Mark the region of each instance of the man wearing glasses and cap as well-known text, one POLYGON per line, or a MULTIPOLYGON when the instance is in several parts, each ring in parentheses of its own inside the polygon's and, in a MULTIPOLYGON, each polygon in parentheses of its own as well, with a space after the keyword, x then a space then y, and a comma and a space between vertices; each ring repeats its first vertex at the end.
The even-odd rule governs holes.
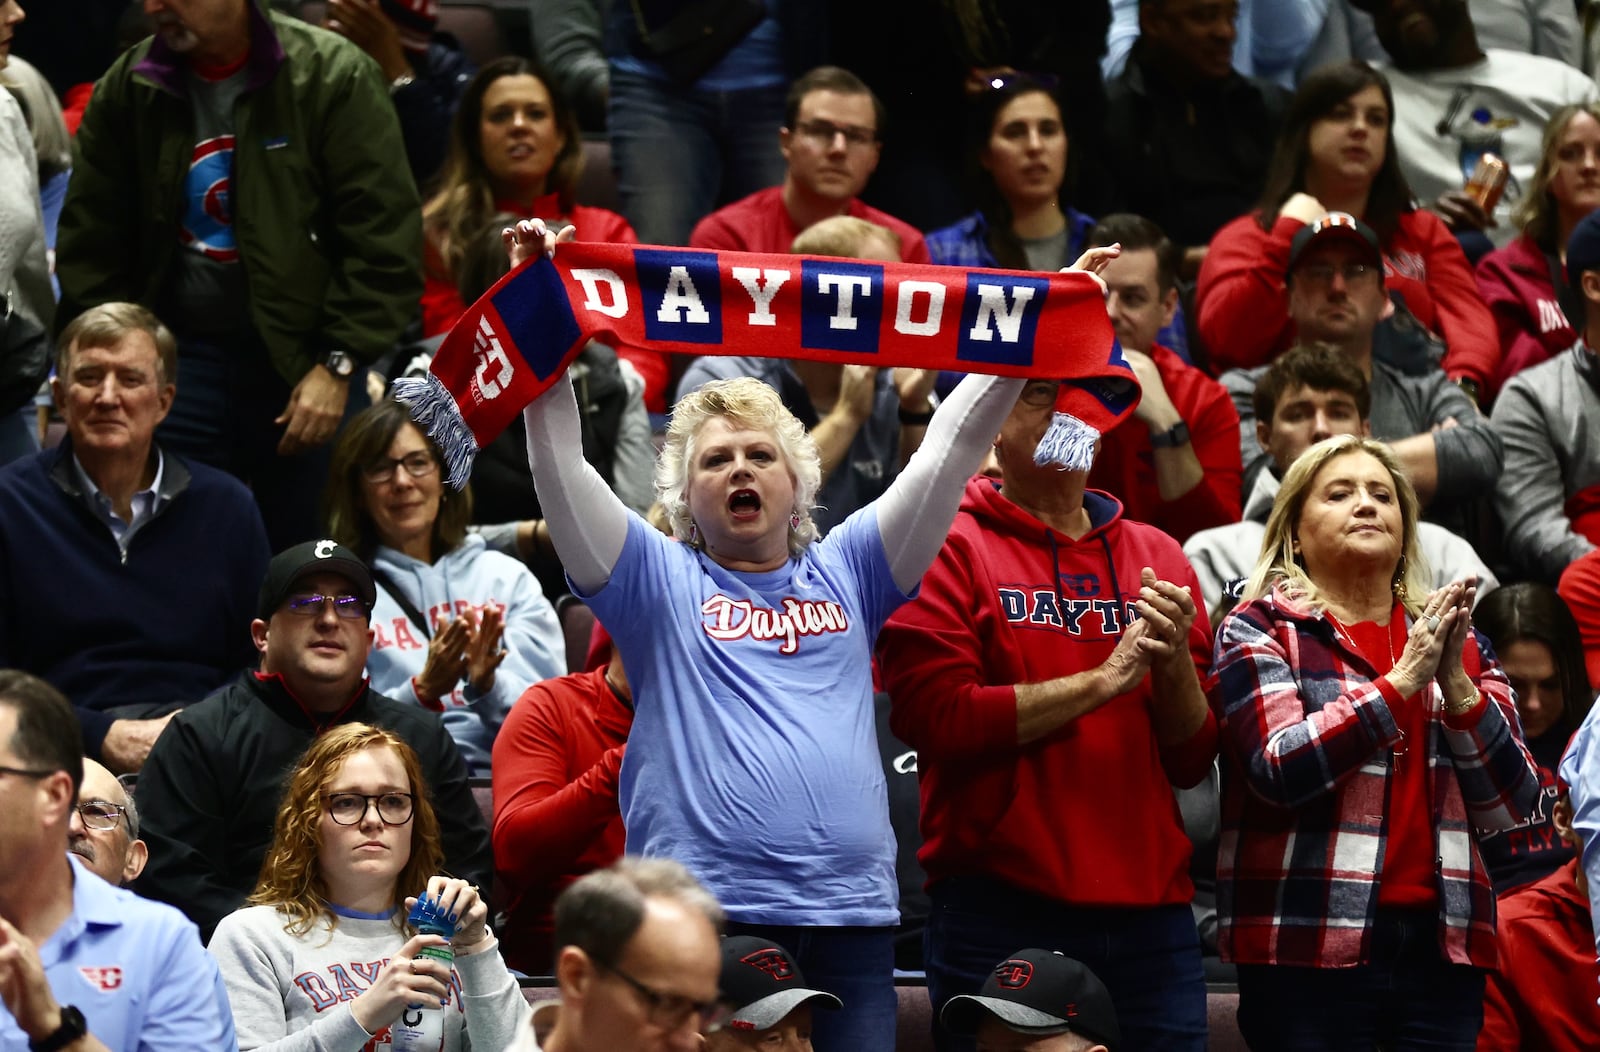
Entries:
POLYGON ((1085 965, 1062 954, 1041 949, 1022 949, 996 966, 978 994, 953 997, 940 1013, 944 1026, 953 1033, 975 1035, 979 1052, 1119 1052, 1121 1039, 1115 1010, 1105 986, 1085 965))
POLYGON ((317 734, 339 723, 363 722, 394 731, 416 750, 437 808, 448 872, 486 888, 492 883, 492 854, 486 826, 471 793, 465 763, 437 714, 376 694, 364 679, 375 587, 369 569, 352 551, 329 540, 315 540, 289 548, 270 562, 249 631, 260 656, 260 670, 243 672, 234 682, 176 717, 154 746, 135 790, 151 859, 136 885, 141 894, 177 905, 209 935, 220 919, 240 907, 253 888, 272 834, 284 779, 317 734))

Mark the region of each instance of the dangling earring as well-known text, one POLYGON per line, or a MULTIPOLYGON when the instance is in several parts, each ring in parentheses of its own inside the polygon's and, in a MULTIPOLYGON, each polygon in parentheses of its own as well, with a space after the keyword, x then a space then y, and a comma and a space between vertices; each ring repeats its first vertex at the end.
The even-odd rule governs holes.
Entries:
POLYGON ((688 542, 691 547, 698 546, 699 534, 697 523, 691 520, 689 528, 688 542))
POLYGON ((791 530, 798 530, 802 521, 801 516, 798 511, 793 511, 789 519, 789 526, 791 530))
POLYGON ((1392 583, 1393 595, 1403 603, 1408 599, 1408 593, 1405 581, 1406 569, 1406 560, 1403 554, 1399 560, 1396 573, 1392 583))

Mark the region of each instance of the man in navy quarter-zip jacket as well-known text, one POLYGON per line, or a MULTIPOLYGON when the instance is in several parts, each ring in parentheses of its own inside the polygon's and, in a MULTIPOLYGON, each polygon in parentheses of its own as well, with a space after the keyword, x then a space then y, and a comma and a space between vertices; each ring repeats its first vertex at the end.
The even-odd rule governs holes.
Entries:
POLYGON ((52 391, 69 433, 59 446, 0 469, 0 667, 22 668, 48 681, 72 700, 82 727, 84 753, 119 773, 136 772, 173 711, 221 686, 256 660, 248 632, 255 594, 270 555, 261 518, 248 491, 230 476, 163 451, 153 438, 175 395, 176 345, 168 329, 150 312, 133 304, 108 303, 85 312, 62 333, 52 391))

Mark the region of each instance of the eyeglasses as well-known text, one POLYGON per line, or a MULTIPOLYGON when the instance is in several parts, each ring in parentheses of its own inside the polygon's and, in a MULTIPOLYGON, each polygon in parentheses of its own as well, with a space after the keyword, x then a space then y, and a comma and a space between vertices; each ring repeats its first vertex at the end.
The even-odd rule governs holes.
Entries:
POLYGON ((374 795, 347 793, 329 794, 326 798, 326 807, 334 822, 341 825, 354 826, 362 822, 370 808, 375 806, 380 819, 385 825, 395 826, 404 824, 412 817, 414 806, 414 796, 409 793, 392 792, 374 795))
POLYGON ((0 765, 0 775, 8 775, 33 779, 42 779, 54 774, 59 769, 32 770, 0 765))
POLYGON ((1357 285, 1376 279, 1380 269, 1369 264, 1355 263, 1339 265, 1324 263, 1308 263, 1296 269, 1294 273, 1295 279, 1310 285, 1323 288, 1330 287, 1335 274, 1339 275, 1347 285, 1357 285))
POLYGON ((1033 408, 1043 408, 1055 406, 1061 385, 1057 382, 1036 381, 1027 383, 1019 397, 1019 401, 1023 404, 1033 408))
POLYGON ((290 597, 286 604, 288 611, 296 616, 307 617, 319 616, 327 603, 331 602, 337 617, 351 620, 364 619, 368 614, 367 608, 361 597, 353 595, 328 596, 317 594, 298 594, 290 597))
POLYGON ((878 133, 873 129, 852 125, 843 125, 820 119, 797 123, 795 131, 801 135, 813 140, 820 146, 831 147, 838 136, 843 135, 849 147, 862 148, 873 144, 878 141, 878 133))
POLYGON ((126 806, 99 800, 92 800, 78 804, 76 808, 86 828, 93 830, 107 831, 116 829, 126 816, 128 810, 126 806))
POLYGON ((679 995, 662 993, 642 983, 614 965, 595 959, 597 965, 621 979, 635 990, 647 1005, 647 1019, 650 1024, 666 1030, 676 1030, 692 1017, 696 1017, 700 1031, 708 1033, 720 1028, 732 1014, 732 1008, 719 1000, 703 1002, 679 995))
POLYGON ((363 477, 370 483, 377 484, 388 483, 393 477, 397 466, 404 469, 411 478, 425 478, 437 472, 438 466, 430 452, 418 450, 399 458, 381 458, 366 465, 361 469, 363 477))

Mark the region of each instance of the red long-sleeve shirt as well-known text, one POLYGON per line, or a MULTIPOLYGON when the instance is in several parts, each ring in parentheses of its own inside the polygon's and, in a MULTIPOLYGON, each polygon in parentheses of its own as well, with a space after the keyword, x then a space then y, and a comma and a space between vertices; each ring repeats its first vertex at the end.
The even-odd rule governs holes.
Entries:
POLYGON ((1189 429, 1192 448, 1206 474, 1190 491, 1171 501, 1162 499, 1156 480, 1149 429, 1131 416, 1105 435, 1088 480, 1089 487, 1108 491, 1122 500, 1126 519, 1155 526, 1182 542, 1199 530, 1235 523, 1240 520, 1242 475, 1238 413, 1224 387, 1159 344, 1148 350, 1175 409, 1189 429))
POLYGON ((1477 1045, 1478 1052, 1575 1052, 1600 1048, 1600 1007, 1596 1003, 1600 969, 1596 963, 1588 900, 1576 887, 1576 860, 1539 881, 1500 899, 1498 925, 1499 965, 1487 975, 1484 1018, 1477 1045))
POLYGON ((544 681, 529 688, 517 701, 495 740, 492 763, 494 810, 492 837, 497 874, 510 896, 509 918, 501 937, 503 954, 510 966, 532 974, 547 974, 552 970, 551 909, 557 895, 580 876, 613 863, 624 851, 624 831, 617 798, 618 776, 633 712, 608 686, 603 668, 544 681))
MULTIPOLYGON (((1268 232, 1262 229, 1255 213, 1234 219, 1215 234, 1200 271, 1196 293, 1198 327, 1217 369, 1262 366, 1293 344, 1295 332, 1289 316, 1285 279, 1291 239, 1305 224, 1281 214, 1268 232)), ((1483 300, 1468 262, 1453 234, 1436 215, 1422 208, 1401 215, 1394 235, 1384 250, 1387 287, 1402 294, 1408 307, 1421 323, 1444 338, 1447 348, 1443 366, 1452 378, 1473 378, 1487 399, 1494 391, 1502 355, 1494 320, 1483 300)))

